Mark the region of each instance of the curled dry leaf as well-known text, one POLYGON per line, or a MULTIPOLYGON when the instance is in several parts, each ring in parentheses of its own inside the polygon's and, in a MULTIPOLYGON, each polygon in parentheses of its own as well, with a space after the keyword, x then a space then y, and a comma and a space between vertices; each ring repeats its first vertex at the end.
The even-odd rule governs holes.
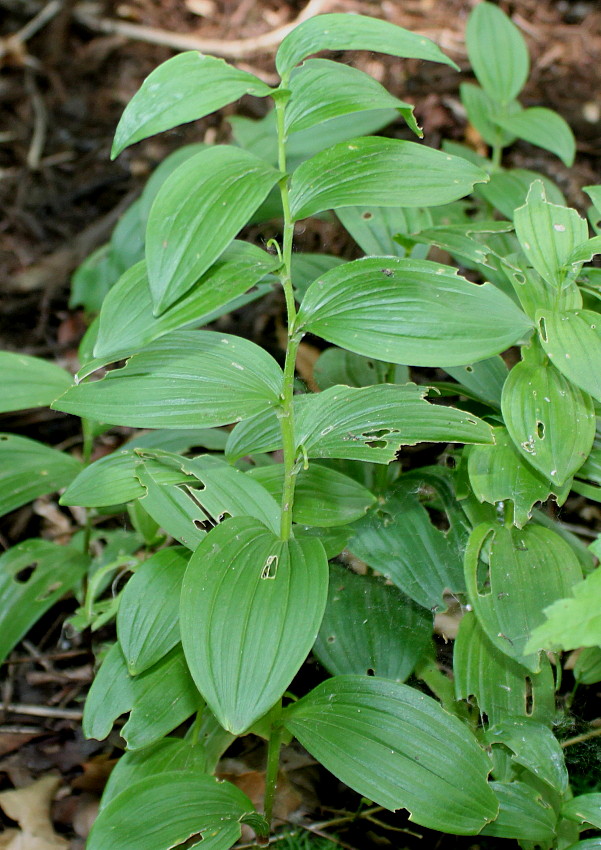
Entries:
POLYGON ((21 830, 11 830, 3 834, 0 846, 3 850, 60 850, 69 846, 68 842, 55 832, 50 817, 50 807, 55 793, 61 782, 59 777, 49 775, 40 779, 28 786, 0 793, 0 807, 7 816, 19 824, 21 830))

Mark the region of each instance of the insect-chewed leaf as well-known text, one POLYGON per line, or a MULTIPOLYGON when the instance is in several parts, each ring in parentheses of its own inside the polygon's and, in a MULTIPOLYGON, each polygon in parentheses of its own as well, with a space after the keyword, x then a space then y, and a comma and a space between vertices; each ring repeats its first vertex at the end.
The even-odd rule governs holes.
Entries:
POLYGON ((565 378, 535 347, 523 350, 524 360, 513 367, 504 385, 502 401, 502 411, 508 431, 516 447, 528 462, 557 486, 562 486, 584 463, 593 445, 596 423, 594 405, 591 397, 565 378))
POLYGON ((473 612, 467 612, 462 619, 454 648, 454 668, 456 699, 467 699, 472 696, 476 698, 481 715, 485 714, 491 724, 505 722, 508 716, 527 717, 549 726, 555 719, 555 688, 553 672, 546 656, 542 658, 541 672, 533 674, 497 649, 480 626, 473 612))
POLYGON ((434 42, 422 36, 385 21, 365 16, 340 13, 319 15, 306 20, 285 37, 278 49, 276 56, 276 65, 281 77, 287 77, 296 64, 312 54, 325 50, 336 51, 345 50, 363 50, 383 53, 399 57, 420 59, 443 63, 457 68, 454 62, 445 55, 434 42))
POLYGON ((279 403, 283 374, 275 360, 259 346, 238 337, 207 331, 175 331, 165 337, 152 343, 130 358, 124 367, 110 372, 100 381, 82 383, 70 389, 54 403, 53 408, 99 421, 144 428, 172 428, 211 427, 238 421, 279 403))
POLYGON ((235 517, 226 520, 211 531, 192 556, 183 584, 180 614, 181 633, 189 666, 197 685, 222 726, 236 734, 242 733, 268 711, 282 694, 305 659, 315 640, 326 604, 328 580, 327 559, 322 545, 317 539, 301 538, 283 541, 255 518, 235 517))
POLYGON ((223 307, 245 292, 279 265, 279 259, 248 243, 234 241, 203 276, 192 290, 158 317, 154 316, 145 263, 140 262, 127 271, 109 292, 102 305, 97 338, 94 348, 94 357, 109 362, 131 354, 156 339, 172 331, 191 326, 199 326, 213 320, 215 311, 223 307))
POLYGON ((304 130, 338 116, 356 112, 393 108, 399 111, 411 129, 418 135, 422 135, 413 115, 413 106, 394 97, 381 85, 366 73, 346 65, 325 59, 309 59, 292 76, 289 87, 292 94, 285 113, 285 125, 288 132, 304 130))
POLYGON ((489 2, 479 2, 470 14, 466 30, 466 43, 470 62, 478 80, 490 97, 502 103, 507 103, 517 96, 525 84, 529 70, 529 54, 524 40, 518 29, 498 7, 489 2))
POLYGON ((557 816, 552 806, 545 801, 539 792, 526 783, 515 781, 513 782, 491 782, 491 788, 496 794, 500 804, 498 817, 491 823, 487 824, 482 831, 481 835, 490 835, 502 838, 514 838, 521 841, 548 842, 554 838, 557 816))
POLYGON ((43 614, 82 579, 89 562, 88 558, 72 546, 58 544, 49 541, 32 538, 6 551, 0 558, 0 662, 2 662, 17 643, 43 614))
POLYGON ((178 614, 182 580, 188 562, 189 552, 178 547, 172 547, 157 552, 141 564, 127 584, 121 597, 117 618, 117 633, 130 675, 137 675, 151 667, 172 649, 180 641, 178 614))
POLYGON ((0 398, 0 413, 49 405, 70 386, 72 378, 65 370, 53 363, 36 357, 4 351, 0 351, 0 368, 2 376, 2 394, 0 398))
POLYGON ((542 649, 568 649, 601 645, 601 610, 599 604, 601 593, 601 567, 587 576, 584 581, 572 580, 572 586, 562 595, 566 598, 559 598, 544 610, 545 620, 533 632, 525 650, 530 652, 542 649))
POLYGON ((499 353, 528 333, 532 326, 531 320, 503 293, 491 284, 476 285, 459 276, 450 267, 423 260, 369 257, 348 263, 326 272, 309 287, 299 310, 297 327, 359 354, 397 363, 425 366, 456 366, 487 358, 499 353))
POLYGON ((491 526, 485 523, 479 526, 472 532, 465 556, 465 577, 469 598, 480 624, 496 647, 532 672, 538 672, 540 668, 539 654, 527 648, 533 630, 544 621, 544 607, 567 595, 572 585, 581 578, 582 572, 578 559, 568 544, 552 531, 537 525, 528 525, 522 529, 491 526), (478 576, 480 552, 490 537, 488 580, 485 590, 479 585, 478 576))
POLYGON ((146 257, 149 283, 155 315, 160 315, 190 289, 218 258, 266 197, 281 175, 264 161, 246 151, 230 146, 220 145, 203 150, 180 165, 161 186, 149 213, 146 235, 146 257))
POLYGON ((551 363, 564 375, 578 387, 591 395, 595 399, 601 402, 601 316, 596 312, 588 310, 539 310, 536 315, 540 342, 551 363))
POLYGON ((375 137, 362 137, 334 145, 301 164, 293 174, 290 194, 291 214, 296 221, 323 211, 342 207, 367 205, 419 207, 442 205, 462 197, 471 191, 475 183, 485 182, 489 179, 486 173, 463 158, 456 157, 413 142, 375 137))
POLYGON ((500 407, 503 386, 508 374, 507 366, 501 356, 497 356, 459 367, 443 367, 453 378, 483 401, 496 407, 500 407))
MULTIPOLYGON (((381 207, 373 205, 369 207, 343 207, 335 212, 343 225, 366 255, 373 256, 393 255, 403 257, 407 254, 407 249, 394 238, 400 234, 405 236, 418 232, 432 225, 432 216, 428 208, 410 207, 381 207)), ((428 248, 424 246, 412 246, 411 255, 420 258, 426 256, 428 248)))
POLYGON ((506 131, 537 146, 556 154, 569 168, 573 165, 576 149, 576 143, 572 130, 565 120, 558 113, 553 110, 541 107, 532 107, 507 116, 500 117, 496 116, 493 120, 506 131))
POLYGON ((75 458, 63 452, 58 451, 31 439, 8 433, 0 433, 0 517, 40 496, 53 492, 68 485, 82 469, 82 464, 75 458))
POLYGON ((147 137, 208 115, 247 94, 263 97, 270 94, 271 88, 253 75, 229 65, 222 59, 204 55, 196 51, 186 51, 164 62, 147 77, 124 111, 116 131, 112 152, 113 159, 126 147, 147 137))
POLYGON ((563 752, 556 737, 548 727, 531 719, 511 717, 490 726, 486 733, 486 740, 493 747, 498 744, 512 751, 512 761, 529 771, 560 794, 564 794, 568 786, 568 775, 563 752))
POLYGON ((412 820, 424 826, 458 834, 474 834, 497 815, 497 801, 485 780, 492 765, 465 725, 447 713, 432 699, 405 685, 367 676, 345 675, 326 680, 302 699, 288 708, 284 715, 285 725, 311 754, 350 787, 382 806, 392 810, 403 807, 410 811, 412 820))
POLYGON ((395 587, 373 577, 357 575, 337 564, 331 564, 330 569, 330 582, 328 602, 318 637, 312 651, 332 675, 349 674, 373 675, 398 682, 405 682, 428 647, 432 631, 432 614, 417 605, 395 587))
POLYGON ((597 829, 601 829, 601 793, 590 793, 580 795, 570 800, 563 805, 561 813, 564 817, 577 822, 589 824, 597 829))
POLYGON ((201 843, 206 850, 228 850, 241 835, 240 822, 245 815, 255 811, 251 802, 236 786, 208 775, 190 772, 169 772, 139 781, 116 796, 102 811, 95 822, 87 843, 88 850, 114 850, 126 847, 130 850, 169 850, 176 847, 192 846, 189 840, 196 838, 195 846, 201 843), (154 826, 149 832, 149 824, 154 826))
POLYGON ((565 204, 565 199, 561 191, 551 180, 536 172, 525 169, 512 169, 508 171, 500 170, 491 175, 490 182, 476 187, 476 194, 480 195, 497 209, 508 219, 513 219, 515 210, 524 205, 531 185, 534 181, 542 180, 548 201, 558 205, 565 204))

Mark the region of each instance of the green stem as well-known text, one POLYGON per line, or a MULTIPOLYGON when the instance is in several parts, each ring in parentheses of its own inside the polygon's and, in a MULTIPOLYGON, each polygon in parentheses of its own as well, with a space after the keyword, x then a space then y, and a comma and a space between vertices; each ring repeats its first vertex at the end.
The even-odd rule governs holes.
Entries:
POLYGON ((492 154, 491 158, 492 164, 494 170, 498 170, 501 166, 501 161, 503 148, 500 144, 492 146, 492 154))
MULTIPOLYGON (((90 465, 93 448, 94 439, 92 422, 86 418, 82 418, 81 422, 83 439, 82 454, 82 458, 85 466, 90 465)), ((82 549, 85 556, 90 552, 90 543, 92 528, 91 515, 89 509, 85 509, 85 523, 83 537, 82 549)))
POLYGON ((264 807, 264 817, 267 822, 271 823, 277 787, 277 781, 279 765, 280 751, 282 740, 283 728, 280 722, 280 712, 277 712, 271 728, 271 732, 269 741, 265 784, 264 807))

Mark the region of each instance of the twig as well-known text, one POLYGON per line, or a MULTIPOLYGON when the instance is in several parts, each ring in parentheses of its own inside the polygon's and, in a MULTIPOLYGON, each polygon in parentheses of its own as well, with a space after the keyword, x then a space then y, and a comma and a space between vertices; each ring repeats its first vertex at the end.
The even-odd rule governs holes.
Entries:
POLYGON ((80 721, 83 716, 83 712, 75 709, 56 708, 48 706, 30 705, 15 703, 10 703, 4 706, 4 710, 8 713, 30 716, 41 717, 75 720, 80 721))
POLYGON ((566 748, 586 741, 597 737, 601 736, 601 727, 585 733, 581 734, 565 740, 560 743, 561 748, 566 748))
POLYGON ((28 40, 47 24, 51 20, 57 15, 62 6, 62 0, 52 0, 44 6, 43 6, 39 13, 15 34, 11 38, 22 43, 28 40))

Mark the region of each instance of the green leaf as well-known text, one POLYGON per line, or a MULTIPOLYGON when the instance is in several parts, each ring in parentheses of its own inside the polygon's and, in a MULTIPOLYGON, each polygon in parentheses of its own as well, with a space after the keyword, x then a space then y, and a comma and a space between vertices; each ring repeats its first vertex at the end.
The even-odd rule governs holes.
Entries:
MULTIPOLYGON (((416 207, 401 208, 372 206, 374 207, 344 207, 335 212, 338 218, 366 255, 392 255, 403 257, 407 254, 406 247, 394 240, 399 233, 405 235, 420 231, 432 224, 432 217, 428 209, 416 207)), ((411 248, 411 255, 420 258, 425 257, 428 249, 421 246, 411 248)))
POLYGON ((535 525, 528 525, 522 529, 499 527, 482 524, 473 531, 465 554, 465 577, 469 598, 480 624, 497 648, 532 672, 538 672, 540 668, 538 652, 532 650, 530 638, 533 632, 544 620, 543 608, 566 595, 582 574, 578 560, 569 545, 551 530, 535 525), (489 543, 487 581, 479 576, 479 561, 485 543, 489 543))
POLYGON ((518 29, 501 9, 489 2, 480 2, 475 6, 468 19, 465 36, 469 60, 478 80, 489 96, 505 105, 518 95, 525 83, 529 72, 529 56, 526 44, 518 29))
POLYGON ((204 850, 228 850, 241 835, 240 820, 255 809, 248 798, 234 785, 211 776, 193 773, 168 772, 158 776, 153 776, 136 783, 119 794, 102 810, 94 824, 87 843, 88 850, 116 850, 119 846, 131 850, 167 850, 188 845, 191 839, 198 839, 195 846, 201 843, 204 850))
POLYGON ((337 557, 345 549, 352 532, 350 526, 344 526, 329 528, 323 528, 312 526, 295 525, 294 532, 297 539, 307 538, 320 540, 324 548, 328 560, 337 557))
POLYGON ((495 446, 477 446, 469 450, 468 461, 468 469, 470 484, 477 499, 481 502, 495 504, 509 500, 514 505, 514 523, 521 529, 532 516, 532 508, 538 502, 545 502, 553 492, 558 498, 558 503, 562 505, 569 493, 569 485, 565 488, 559 488, 533 468, 517 450, 505 428, 494 428, 495 446))
MULTIPOLYGON (((587 240, 576 247, 569 256, 567 260, 567 266, 577 265, 584 262, 589 262, 595 256, 601 253, 601 234, 587 240)), ((584 270, 588 274, 591 270, 584 270)))
POLYGON ((459 276, 450 267, 427 261, 388 257, 360 259, 326 272, 309 287, 299 310, 297 329, 318 335, 329 341, 362 355, 396 363, 426 366, 455 366, 490 357, 504 350, 530 332, 531 322, 508 297, 490 284, 476 285, 459 276))
POLYGON ((362 137, 338 144, 316 155, 299 166, 293 174, 290 193, 291 215, 296 221, 323 211, 342 207, 374 204, 378 206, 406 207, 441 205, 462 197, 471 191, 475 183, 486 182, 488 178, 485 172, 463 159, 412 142, 376 137, 362 137))
POLYGON ((53 363, 36 357, 4 351, 0 351, 0 369, 2 374, 3 390, 0 400, 0 413, 49 405, 72 384, 71 376, 65 370, 53 363))
POLYGON ((601 829, 601 793, 591 793, 580 795, 563 804, 561 812, 562 816, 582 824, 589 824, 597 829, 601 829))
POLYGON ((595 684, 601 681, 601 647, 586 647, 579 653, 574 666, 573 673, 575 680, 580 684, 595 684))
POLYGON ((180 548, 169 548, 157 552, 141 564, 127 584, 122 594, 117 617, 117 633, 130 675, 135 676, 151 667, 167 654, 180 640, 178 616, 182 580, 190 553, 180 548))
POLYGON ((449 375, 487 404, 497 407, 501 406, 502 389, 508 374, 507 366, 501 356, 497 356, 466 365, 455 367, 443 367, 449 375))
POLYGON ((0 555, 0 662, 4 661, 13 648, 45 612, 83 579, 89 560, 86 556, 70 545, 60 545, 44 540, 31 538, 0 555))
MULTIPOLYGON (((371 358, 366 358, 340 348, 334 347, 325 350, 319 357, 314 367, 314 378, 322 391, 341 384, 353 387, 362 387, 378 384, 386 383, 390 370, 390 364, 371 358)), ((394 365, 394 380, 390 383, 399 384, 409 383, 409 370, 406 366, 394 365)))
POLYGON ((124 367, 112 371, 99 381, 82 383, 70 389, 53 404, 54 408, 98 421, 144 428, 172 428, 211 427, 238 421, 279 403, 283 374, 275 360, 257 345, 241 338, 209 331, 175 331, 167 336, 152 343, 130 358, 124 367))
POLYGON ((554 366, 578 387, 593 396, 596 400, 601 401, 601 318, 597 312, 586 310, 539 310, 536 315, 540 341, 545 352, 554 366))
POLYGON ((591 398, 563 376, 538 350, 533 347, 522 351, 525 358, 513 367, 504 385, 502 403, 503 416, 509 433, 517 449, 530 464, 557 486, 561 487, 584 463, 593 445, 596 423, 594 405, 591 398))
POLYGON ((402 481, 388 494, 385 501, 354 525, 355 534, 347 545, 351 552, 394 583, 404 593, 428 610, 446 610, 442 595, 446 589, 459 592, 464 588, 461 553, 446 535, 433 525, 426 509, 420 502, 415 481, 402 481))
POLYGON ((601 847, 601 835, 600 837, 588 839, 583 840, 569 846, 566 850, 599 850, 601 847))
POLYGON ((534 267, 548 283, 561 288, 568 273, 573 275, 579 271, 579 267, 568 266, 568 260, 576 247, 588 239, 588 227, 585 219, 581 218, 575 210, 547 202, 543 184, 539 181, 532 183, 525 205, 515 210, 514 221, 516 234, 526 255, 534 267))
POLYGON ((305 130, 332 118, 349 113, 382 109, 397 109, 413 132, 418 136, 422 135, 413 115, 413 106, 392 96, 384 87, 366 73, 350 66, 324 59, 311 59, 306 61, 292 75, 289 87, 292 95, 285 112, 285 128, 287 132, 305 130))
POLYGON ((507 233, 512 230, 512 226, 509 222, 481 220, 483 221, 474 221, 467 224, 438 225, 424 229, 420 232, 411 234, 410 239, 428 245, 435 245, 447 251, 454 257, 458 257, 470 264, 490 266, 489 255, 496 253, 484 242, 475 237, 507 233))
MULTIPOLYGON (((490 426, 473 415, 452 408, 431 404, 424 400, 425 388, 410 384, 402 385, 383 384, 364 388, 336 386, 317 394, 297 397, 296 428, 297 451, 300 457, 317 458, 338 458, 386 464, 394 460, 401 445, 411 445, 421 442, 489 442, 493 440, 490 426)), ((255 417, 232 431, 226 449, 227 458, 234 460, 247 454, 273 451, 280 448, 281 438, 277 416, 273 415, 255 417)))
POLYGON ((507 132, 532 144, 556 154, 567 167, 572 167, 576 151, 576 142, 571 128, 559 114, 553 110, 541 107, 531 107, 506 116, 496 116, 491 119, 507 132))
MULTIPOLYGON (((310 464, 307 469, 301 469, 296 478, 293 512, 294 522, 319 527, 335 527, 350 523, 364 515, 369 508, 375 501, 375 497, 371 492, 356 481, 332 469, 316 464, 310 464)), ((274 464, 249 470, 245 475, 260 483, 279 503, 281 501, 284 481, 284 464, 274 464)))
POLYGON ((332 255, 326 254, 294 253, 291 260, 292 280, 297 300, 299 300, 303 297, 306 290, 316 277, 328 270, 344 263, 343 259, 332 255))
POLYGON ((124 713, 131 712, 130 717, 121 732, 130 749, 139 749, 153 744, 182 723, 202 706, 202 701, 190 677, 182 651, 179 645, 153 667, 135 677, 130 676, 120 647, 117 642, 108 652, 93 682, 85 703, 83 729, 85 737, 101 740, 107 737, 115 720, 124 713))
POLYGON ((428 647, 432 631, 432 616, 393 586, 371 576, 360 576, 337 564, 331 564, 330 569, 330 581, 327 607, 313 651, 323 666, 333 675, 348 674, 372 675, 404 683, 428 647))
POLYGON ((140 484, 144 487, 145 495, 140 497, 142 506, 155 521, 169 534, 189 549, 194 550, 207 534, 202 528, 208 518, 200 506, 178 487, 161 480, 166 468, 152 460, 148 459, 135 465, 135 474, 140 484))
MULTIPOLYGON (((469 121, 488 145, 492 147, 505 147, 511 145, 515 140, 515 134, 503 130, 496 119, 502 114, 503 108, 496 98, 491 97, 482 87, 469 83, 461 83, 460 88, 460 94, 461 100, 466 110, 469 121)), ((507 110, 513 113, 519 112, 522 108, 517 101, 513 100, 507 104, 507 110)))
POLYGON ((492 782, 491 786, 498 798, 500 805, 499 814, 496 820, 484 827, 481 834, 495 836, 501 838, 515 838, 521 841, 548 842, 554 838, 557 820, 557 816, 554 810, 535 789, 523 782, 492 782))
POLYGON ((215 312, 229 305, 232 300, 240 296, 279 265, 279 259, 248 243, 234 241, 217 261, 203 276, 192 290, 158 317, 154 317, 145 263, 141 262, 126 272, 108 294, 102 306, 97 342, 94 347, 94 357, 109 362, 130 354, 169 332, 191 326, 199 326, 213 320, 215 312))
POLYGON ((149 282, 155 315, 160 315, 190 289, 219 257, 265 198, 280 177, 279 173, 254 155, 234 147, 221 145, 207 148, 180 165, 160 188, 150 212, 146 232, 146 256, 149 282))
POLYGON ((45 494, 54 492, 67 485, 75 478, 82 468, 82 464, 75 458, 67 454, 48 447, 34 440, 7 433, 0 433, 0 516, 5 514, 45 494))
POLYGON ((497 171, 491 175, 490 181, 486 184, 477 186, 476 193, 492 205, 508 219, 513 219, 515 210, 524 205, 532 183, 538 180, 542 180, 548 201, 554 204, 561 205, 565 204, 565 199, 561 191, 551 180, 536 172, 524 169, 512 169, 508 171, 497 171))
POLYGON ((230 65, 223 60, 194 51, 188 51, 175 56, 163 63, 147 77, 124 111, 117 128, 111 156, 115 158, 127 146, 150 136, 208 115, 247 94, 264 97, 270 94, 271 88, 253 75, 230 65))
POLYGON ((529 719, 509 717, 489 728, 486 733, 486 742, 492 745, 500 744, 512 751, 512 761, 529 771, 560 794, 563 795, 567 789, 569 778, 562 749, 552 731, 544 725, 529 719))
POLYGON ((284 38, 278 49, 276 56, 276 65, 279 75, 287 78, 294 66, 310 55, 325 50, 335 51, 358 50, 372 51, 405 58, 414 58, 443 63, 457 68, 454 62, 443 53, 435 43, 424 37, 382 20, 365 16, 341 13, 318 15, 303 22, 284 38))
POLYGON ((536 651, 540 649, 569 649, 601 645, 601 610, 599 604, 601 589, 601 568, 597 568, 584 579, 576 583, 563 594, 564 598, 556 599, 544 612, 546 619, 533 632, 527 646, 527 651, 536 651))
POLYGON ((532 674, 495 647, 479 624, 473 612, 467 612, 462 619, 454 646, 454 659, 453 666, 457 699, 467 699, 471 696, 475 696, 481 714, 485 714, 491 724, 504 723, 508 716, 528 717, 550 726, 556 716, 554 676, 548 659, 543 656, 540 673, 532 674))
POLYGON ((350 675, 327 679, 301 700, 287 708, 284 715, 285 725, 317 760, 349 786, 377 804, 393 810, 403 807, 410 811, 410 819, 424 826, 458 834, 476 834, 497 814, 496 800, 486 781, 491 764, 465 725, 447 713, 432 699, 405 685, 370 677, 350 675))
POLYGON ((189 666, 195 681, 222 726, 236 734, 244 732, 268 711, 285 690, 305 659, 315 640, 326 604, 328 579, 327 561, 320 541, 305 539, 282 541, 257 520, 249 517, 229 518, 211 531, 192 556, 183 584, 180 619, 182 637, 189 666))

